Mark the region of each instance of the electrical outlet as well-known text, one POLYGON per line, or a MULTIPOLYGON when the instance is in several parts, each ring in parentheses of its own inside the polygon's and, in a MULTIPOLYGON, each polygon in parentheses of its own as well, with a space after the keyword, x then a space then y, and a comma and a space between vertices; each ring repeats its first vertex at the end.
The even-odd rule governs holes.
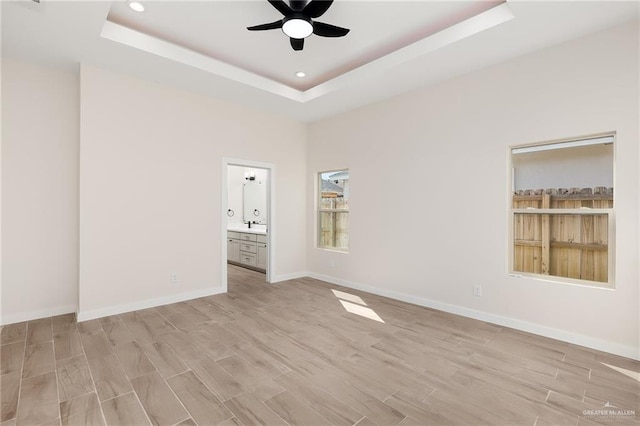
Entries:
POLYGON ((479 297, 483 296, 482 295, 482 286, 478 284, 475 284, 473 287, 473 295, 479 297))
POLYGON ((178 278, 177 273, 173 272, 175 273, 171 273, 171 283, 177 284, 178 282, 178 278))

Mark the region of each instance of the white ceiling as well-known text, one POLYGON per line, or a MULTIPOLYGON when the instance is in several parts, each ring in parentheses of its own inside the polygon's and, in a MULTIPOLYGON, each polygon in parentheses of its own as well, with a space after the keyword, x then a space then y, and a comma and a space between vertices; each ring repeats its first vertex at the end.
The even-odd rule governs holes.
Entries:
POLYGON ((292 51, 286 36, 279 30, 248 32, 245 27, 281 19, 281 14, 264 0, 238 1, 147 1, 145 13, 132 12, 124 2, 70 1, 41 0, 40 5, 26 0, 2 1, 2 57, 26 60, 77 71, 79 63, 87 63, 289 116, 297 120, 312 121, 475 70, 536 50, 638 18, 639 2, 590 2, 510 1, 504 5, 497 1, 385 1, 339 0, 318 20, 352 29, 345 38, 308 37, 303 52, 292 51), (294 76, 295 72, 301 70, 308 74, 303 80, 294 76))
POLYGON ((337 1, 317 20, 350 28, 351 32, 346 37, 336 38, 310 37, 305 40, 305 50, 294 52, 287 37, 279 29, 253 33, 247 30, 247 26, 275 21, 282 18, 281 14, 265 0, 261 1, 209 2, 167 2, 149 3, 144 13, 135 13, 124 3, 114 3, 109 11, 108 20, 190 49, 301 90, 307 89, 423 38, 427 34, 469 17, 498 4, 500 2, 406 2, 390 7, 390 2, 374 2, 366 4, 366 14, 363 15, 363 2, 337 1), (296 78, 295 71, 304 70, 308 76, 304 79, 296 78))

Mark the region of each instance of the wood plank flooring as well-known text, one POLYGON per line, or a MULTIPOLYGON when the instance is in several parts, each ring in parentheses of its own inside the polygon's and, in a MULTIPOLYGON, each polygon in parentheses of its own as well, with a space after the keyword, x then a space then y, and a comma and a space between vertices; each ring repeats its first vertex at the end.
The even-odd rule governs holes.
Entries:
POLYGON ((631 372, 640 373, 640 362, 513 330, 304 278, 268 286, 263 274, 229 265, 229 293, 78 323, 71 314, 4 326, 1 332, 1 426, 16 425, 357 425, 575 425, 640 425, 640 383, 631 372))

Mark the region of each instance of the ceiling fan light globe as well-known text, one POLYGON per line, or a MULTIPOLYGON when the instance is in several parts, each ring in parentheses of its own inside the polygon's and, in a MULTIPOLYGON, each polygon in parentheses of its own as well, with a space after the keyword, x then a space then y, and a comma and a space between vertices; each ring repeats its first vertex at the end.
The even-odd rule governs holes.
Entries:
POLYGON ((308 20, 297 18, 293 18, 288 20, 283 24, 282 29, 285 35, 291 38, 298 39, 303 39, 309 36, 313 33, 313 25, 308 20))

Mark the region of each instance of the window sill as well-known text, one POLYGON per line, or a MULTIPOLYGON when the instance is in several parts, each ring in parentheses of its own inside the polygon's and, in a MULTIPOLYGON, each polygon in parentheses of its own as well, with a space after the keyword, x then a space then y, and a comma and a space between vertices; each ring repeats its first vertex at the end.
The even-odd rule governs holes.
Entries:
POLYGON ((615 286, 613 282, 604 283, 602 282, 574 279, 565 277, 560 277, 528 273, 524 272, 516 272, 512 271, 508 272, 508 276, 514 278, 523 278, 556 284, 561 284, 582 287, 613 291, 615 290, 615 286))
POLYGON ((349 250, 348 249, 344 249, 325 247, 321 247, 317 246, 316 249, 325 251, 330 252, 332 252, 344 254, 349 254, 349 250))

